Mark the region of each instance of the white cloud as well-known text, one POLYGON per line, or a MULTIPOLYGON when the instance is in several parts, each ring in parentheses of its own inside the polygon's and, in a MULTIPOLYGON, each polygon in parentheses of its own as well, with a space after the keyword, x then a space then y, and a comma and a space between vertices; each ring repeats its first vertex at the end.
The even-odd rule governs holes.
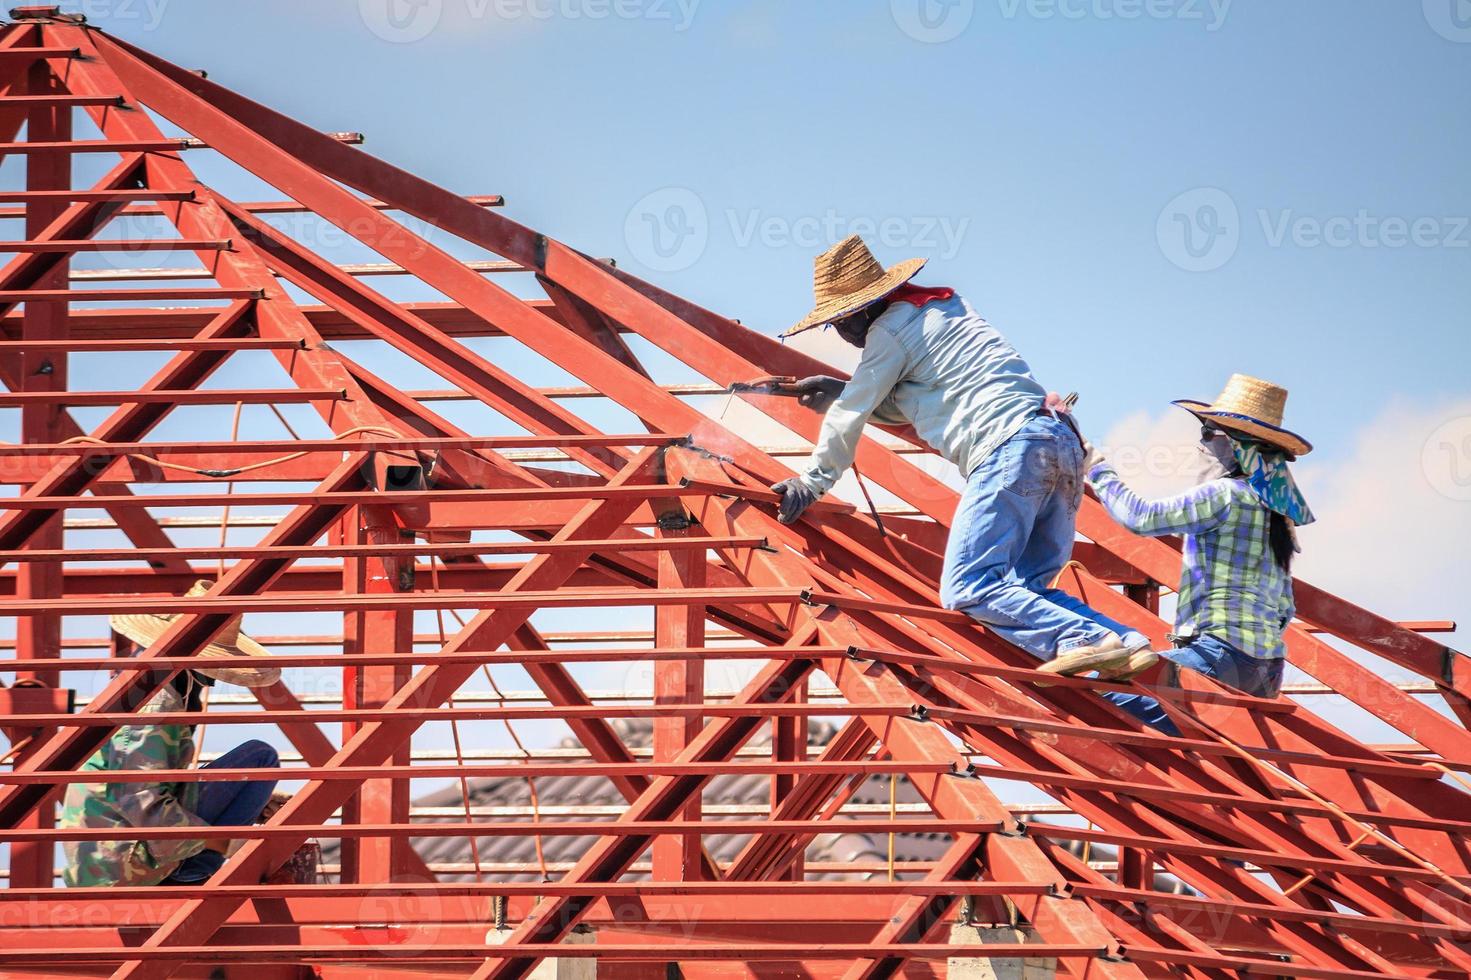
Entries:
MULTIPOLYGON (((1335 443, 1320 439, 1318 452, 1295 464, 1296 477, 1319 520, 1300 531, 1303 552, 1296 569, 1303 579, 1374 612, 1395 619, 1452 619, 1471 625, 1471 596, 1465 586, 1464 549, 1471 541, 1471 489, 1471 398, 1431 405, 1391 404, 1365 429, 1335 443)), ((1199 427, 1188 413, 1172 408, 1158 414, 1139 412, 1118 422, 1099 440, 1134 489, 1151 497, 1171 493, 1191 485, 1190 466, 1199 427)), ((1465 628, 1446 639, 1464 651, 1465 628)))
MULTIPOLYGON (((1426 443, 1452 419, 1471 420, 1471 398, 1431 406, 1392 404, 1354 439, 1347 453, 1319 464, 1309 455, 1299 467, 1301 484, 1319 520, 1301 532, 1304 551, 1300 567, 1303 577, 1379 614, 1401 619, 1453 619, 1471 623, 1471 598, 1465 586, 1464 549, 1471 540, 1471 502, 1445 493, 1447 473, 1436 468, 1458 466, 1463 474, 1471 464, 1471 456, 1426 461, 1426 443)), ((1454 451, 1467 453, 1462 444, 1454 451)))

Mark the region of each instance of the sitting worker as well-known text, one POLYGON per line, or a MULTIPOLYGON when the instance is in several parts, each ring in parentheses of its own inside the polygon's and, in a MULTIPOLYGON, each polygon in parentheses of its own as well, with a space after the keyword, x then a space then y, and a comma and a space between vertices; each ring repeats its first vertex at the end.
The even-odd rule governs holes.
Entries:
MULTIPOLYGON (((110 828, 199 827, 198 839, 69 841, 64 844, 66 859, 64 879, 69 886, 192 884, 204 881, 222 866, 232 842, 210 832, 214 826, 241 826, 256 823, 271 802, 276 780, 72 783, 66 792, 59 826, 77 828, 110 828)), ((83 772, 187 769, 195 759, 192 724, 140 724, 122 727, 84 764, 83 772)), ((137 711, 141 716, 165 712, 203 712, 205 690, 217 681, 253 688, 270 685, 280 677, 275 666, 202 666, 179 673, 137 711)), ((228 751, 204 768, 241 769, 278 768, 278 754, 269 744, 252 739, 228 751)), ((263 646, 240 632, 238 617, 198 654, 199 658, 270 656, 263 646)), ((119 615, 109 619, 113 630, 145 648, 169 628, 173 616, 119 615)), ((188 593, 189 597, 205 596, 211 585, 199 581, 188 593)))
POLYGON ((1048 394, 1010 344, 951 289, 909 285, 925 262, 916 258, 885 270, 855 235, 817 258, 815 272, 816 309, 783 336, 826 325, 863 352, 850 382, 819 376, 798 382, 801 404, 826 413, 815 449, 797 475, 772 487, 781 494, 780 521, 792 523, 852 465, 864 427, 871 418, 890 425, 908 422, 935 451, 959 467, 967 479, 945 555, 940 596, 945 608, 963 611, 1045 663, 1039 669, 1068 676, 1094 670, 1115 680, 1131 677, 1158 662, 1146 637, 1106 618, 1052 584, 1073 550, 1076 513, 1083 493, 1083 448, 1073 424, 1048 408, 1048 394))
MULTIPOLYGON (((1172 663, 1201 672, 1230 687, 1250 695, 1273 699, 1281 690, 1285 653, 1283 634, 1294 616, 1291 564, 1297 548, 1295 528, 1314 519, 1290 472, 1288 462, 1311 451, 1310 443, 1282 427, 1287 390, 1238 373, 1232 377, 1217 402, 1176 401, 1202 421, 1199 484, 1177 497, 1145 501, 1128 489, 1108 462, 1092 451, 1088 478, 1101 502, 1118 522, 1136 533, 1150 536, 1183 535, 1183 572, 1179 588, 1173 651, 1164 654, 1172 663)), ((1119 692, 1107 696, 1152 727, 1173 735, 1180 732, 1156 699, 1119 692)))

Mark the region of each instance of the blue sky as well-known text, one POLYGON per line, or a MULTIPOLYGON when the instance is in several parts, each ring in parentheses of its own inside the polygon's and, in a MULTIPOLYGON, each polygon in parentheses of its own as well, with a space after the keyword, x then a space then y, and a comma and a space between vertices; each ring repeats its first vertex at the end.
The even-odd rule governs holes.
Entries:
MULTIPOLYGON (((1287 421, 1319 447, 1302 473, 1322 517, 1305 558, 1321 583, 1399 617, 1471 619, 1458 554, 1471 539, 1471 226, 1471 100, 1471 5, 1464 0, 963 0, 253 0, 82 0, 92 23, 325 130, 364 130, 368 151, 464 194, 505 193, 508 215, 769 333, 795 321, 810 305, 810 257, 850 231, 867 232, 885 262, 922 254, 932 261, 920 281, 956 286, 1016 343, 1050 387, 1081 391, 1084 422, 1114 442, 1148 444, 1179 436, 1165 406, 1173 397, 1212 397, 1232 370, 1258 374, 1292 388, 1287 421)), ((262 195, 255 182, 219 171, 220 189, 243 199, 262 195)), ((189 157, 213 181, 205 153, 189 157)))
POLYGON ((1053 387, 1081 389, 1089 418, 1103 423, 1181 395, 1210 396, 1233 368, 1281 381, 1293 390, 1290 418, 1331 456, 1393 396, 1432 402, 1464 393, 1471 286, 1471 187, 1463 177, 1471 149, 1471 44, 1412 0, 1340 0, 1287 3, 1186 0, 905 0, 718 3, 704 0, 343 0, 167 3, 97 1, 93 21, 322 128, 365 130, 370 151, 464 193, 506 193, 513 216, 760 328, 774 330, 805 312, 814 239, 806 231, 895 225, 876 248, 885 260, 930 255, 929 280, 956 285, 1019 345, 1053 387), (667 272, 648 269, 637 207, 652 195, 654 216, 672 188, 692 191, 707 217, 704 249, 667 272), (1202 273, 1179 268, 1181 224, 1160 217, 1174 200, 1203 248, 1212 187, 1236 208, 1202 273), (923 2, 942 36, 965 22, 954 40, 929 44, 908 34, 923 2), (1396 245, 1418 220, 1419 240, 1396 245), (1313 243, 1315 227, 1340 244, 1313 243))

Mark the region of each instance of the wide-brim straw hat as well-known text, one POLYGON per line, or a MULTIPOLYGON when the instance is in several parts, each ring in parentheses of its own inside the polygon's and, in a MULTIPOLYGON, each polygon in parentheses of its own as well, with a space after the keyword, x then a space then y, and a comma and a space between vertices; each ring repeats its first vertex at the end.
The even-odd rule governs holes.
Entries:
POLYGON ((1312 450, 1311 444, 1301 436, 1283 427, 1284 414, 1288 391, 1282 387, 1260 379, 1241 374, 1233 374, 1222 393, 1212 404, 1189 399, 1172 402, 1189 411, 1203 421, 1277 447, 1296 457, 1305 455, 1312 450))
MULTIPOLYGON (((230 620, 210 643, 197 653, 197 659, 249 657, 270 658, 270 652, 256 641, 240 631, 241 616, 230 620)), ((123 614, 108 618, 111 628, 146 649, 159 639, 171 626, 177 615, 123 614)), ((263 687, 275 683, 280 678, 280 668, 264 664, 260 667, 228 666, 211 667, 202 664, 189 669, 221 682, 251 688, 263 687)), ((208 594, 212 583, 202 580, 197 582, 185 593, 185 598, 199 598, 208 594)))
POLYGON ((923 268, 927 260, 922 258, 909 259, 886 269, 877 260, 860 237, 854 234, 815 259, 814 280, 815 308, 797 324, 781 335, 785 338, 839 319, 883 298, 910 280, 923 268))

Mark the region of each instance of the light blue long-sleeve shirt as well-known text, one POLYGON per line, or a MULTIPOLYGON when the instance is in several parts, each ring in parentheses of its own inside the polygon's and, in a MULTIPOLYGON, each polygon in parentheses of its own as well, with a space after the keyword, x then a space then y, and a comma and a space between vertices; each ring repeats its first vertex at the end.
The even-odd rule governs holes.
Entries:
POLYGON ((864 426, 872 419, 885 424, 911 423, 920 437, 967 476, 1032 417, 1045 403, 1046 391, 1033 377, 1029 366, 998 332, 958 295, 946 300, 934 300, 919 309, 909 302, 893 302, 870 327, 863 353, 850 381, 825 415, 816 447, 798 477, 818 495, 827 492, 853 463, 864 426))

